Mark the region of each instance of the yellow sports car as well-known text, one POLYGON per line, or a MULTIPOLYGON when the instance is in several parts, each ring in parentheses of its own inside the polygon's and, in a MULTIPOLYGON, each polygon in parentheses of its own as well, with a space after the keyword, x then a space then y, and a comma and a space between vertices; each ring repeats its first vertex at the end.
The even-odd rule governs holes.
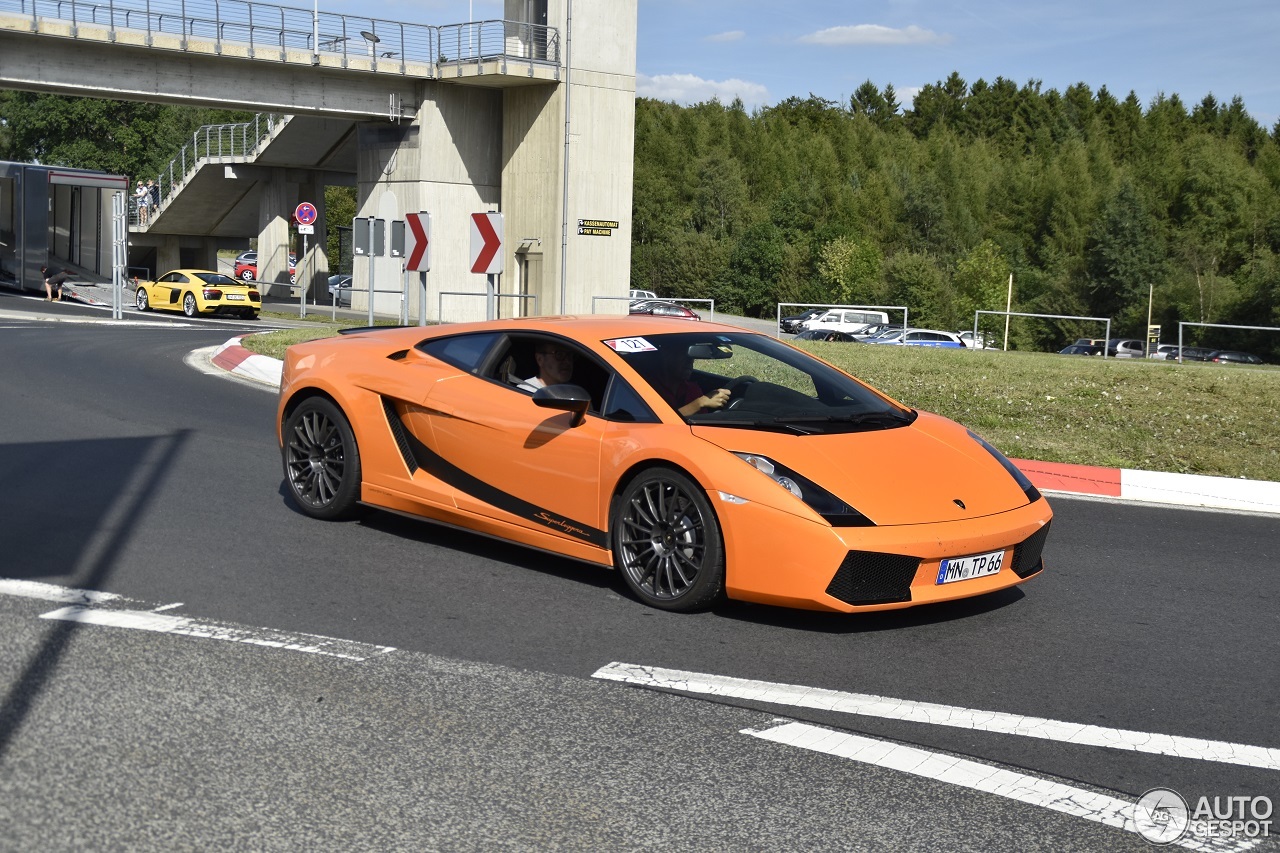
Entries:
POLYGON ((187 316, 226 314, 236 315, 248 319, 256 318, 261 308, 260 292, 255 285, 243 283, 224 274, 208 270, 184 269, 168 272, 156 281, 137 282, 135 304, 138 311, 159 310, 179 310, 187 316))

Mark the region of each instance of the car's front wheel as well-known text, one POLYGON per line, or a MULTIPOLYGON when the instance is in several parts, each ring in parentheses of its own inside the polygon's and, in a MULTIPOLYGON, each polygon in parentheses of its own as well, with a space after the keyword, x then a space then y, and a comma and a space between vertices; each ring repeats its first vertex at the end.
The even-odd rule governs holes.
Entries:
POLYGON ((193 293, 187 292, 184 296, 182 306, 184 315, 188 317, 195 317, 198 313, 198 305, 193 293))
POLYGON ((723 597, 725 573, 724 547, 718 521, 703 489, 687 476, 670 468, 653 468, 639 474, 626 488, 615 503, 611 525, 614 563, 630 589, 645 603, 660 609, 685 612, 705 609, 723 597))
POLYGON ((136 292, 135 297, 135 304, 138 311, 143 312, 150 310, 149 302, 147 293, 144 288, 139 287, 136 292))
POLYGON ((347 419, 337 406, 325 398, 314 397, 301 403, 287 418, 283 432, 283 455, 284 473, 294 500, 305 514, 318 519, 333 520, 349 517, 355 513, 358 504, 361 476, 360 456, 353 432, 347 419))

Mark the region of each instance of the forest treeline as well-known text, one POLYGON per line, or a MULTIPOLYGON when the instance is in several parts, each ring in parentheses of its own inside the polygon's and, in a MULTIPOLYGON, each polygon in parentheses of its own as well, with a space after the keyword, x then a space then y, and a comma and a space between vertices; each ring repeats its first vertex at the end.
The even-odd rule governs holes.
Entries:
MULTIPOLYGON (((1059 92, 1034 82, 1019 86, 1005 79, 969 84, 954 74, 918 93, 910 109, 902 109, 891 86, 861 85, 847 103, 798 97, 748 113, 739 101, 683 106, 644 98, 637 99, 632 285, 672 297, 714 298, 718 309, 772 317, 779 302, 909 305, 913 325, 952 329, 972 328, 975 309, 1004 311, 1011 273, 1014 312, 1112 318, 1112 336, 1145 337, 1149 305, 1166 341, 1176 340, 1178 321, 1280 327, 1280 123, 1269 132, 1248 115, 1240 98, 1222 104, 1209 95, 1190 110, 1175 94, 1143 106, 1132 92, 1122 100, 1080 84, 1059 92)), ((1101 325, 1027 319, 1014 324, 1013 343, 1026 348, 1053 349, 1078 336, 1101 337, 1101 325)), ((1280 333, 1230 332, 1189 327, 1188 339, 1250 349, 1280 362, 1280 333)))
MULTIPOLYGON (((1280 327, 1280 122, 1268 131, 1251 118, 1239 97, 1225 104, 1208 95, 1191 109, 1175 94, 1146 104, 1079 84, 1062 91, 1000 79, 969 84, 956 73, 925 88, 904 109, 892 87, 863 83, 846 103, 798 97, 748 113, 740 102, 682 105, 637 98, 631 285, 676 298, 715 298, 718 310, 772 317, 778 302, 909 305, 913 324, 951 329, 970 328, 975 310, 1004 310, 1010 273, 1015 312, 1112 318, 1114 336, 1144 336, 1149 306, 1167 341, 1176 339, 1178 321, 1280 327)), ((0 158, 93 168, 138 178, 158 174, 202 124, 248 120, 247 113, 0 91, 0 158)), ((1015 346, 1049 350, 1077 336, 1101 336, 1099 325, 1027 319, 1012 326, 1015 346)), ((1248 349, 1280 362, 1280 333, 1189 329, 1189 340, 1248 349)), ((335 197, 335 209, 353 205, 335 197)))

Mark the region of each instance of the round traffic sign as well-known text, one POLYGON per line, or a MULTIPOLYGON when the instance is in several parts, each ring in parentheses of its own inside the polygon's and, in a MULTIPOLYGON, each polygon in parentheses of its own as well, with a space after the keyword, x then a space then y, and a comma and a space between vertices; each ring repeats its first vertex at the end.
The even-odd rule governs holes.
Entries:
POLYGON ((303 225, 309 225, 314 223, 318 217, 318 212, 313 204, 306 202, 302 202, 297 206, 294 214, 297 222, 303 225))

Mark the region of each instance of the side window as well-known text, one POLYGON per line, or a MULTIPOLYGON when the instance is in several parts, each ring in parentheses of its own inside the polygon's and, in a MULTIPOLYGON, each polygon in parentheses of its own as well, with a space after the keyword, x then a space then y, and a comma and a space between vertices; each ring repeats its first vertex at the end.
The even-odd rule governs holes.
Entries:
POLYGON ((660 420, 625 380, 614 374, 605 395, 603 414, 606 419, 615 421, 652 423, 660 420))
POLYGON ((434 338, 418 345, 419 349, 425 353, 468 372, 474 372, 480 367, 486 355, 498 339, 502 336, 498 333, 480 333, 434 338))

